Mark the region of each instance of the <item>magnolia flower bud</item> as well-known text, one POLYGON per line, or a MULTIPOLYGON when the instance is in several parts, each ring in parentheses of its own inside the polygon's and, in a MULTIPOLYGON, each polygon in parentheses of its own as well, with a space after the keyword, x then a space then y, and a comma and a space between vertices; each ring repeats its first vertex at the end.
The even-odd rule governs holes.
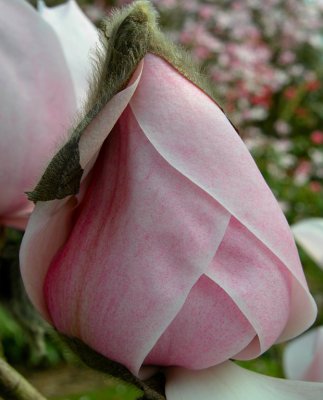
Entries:
MULTIPOLYGON (((25 234, 21 252, 21 269, 27 292, 41 314, 63 334, 81 341, 101 355, 126 367, 136 376, 144 374, 149 366, 165 367, 167 399, 196 399, 196 395, 181 395, 180 382, 186 370, 200 370, 196 379, 208 380, 214 372, 233 370, 224 363, 230 358, 245 359, 256 357, 276 342, 296 336, 312 323, 316 314, 315 304, 308 290, 292 235, 280 208, 234 128, 217 105, 200 74, 191 66, 188 56, 167 41, 157 27, 155 14, 148 1, 138 1, 109 20, 104 32, 106 51, 100 58, 99 75, 95 78, 85 116, 76 127, 70 139, 54 158, 30 197, 37 203, 25 234), (176 373, 168 366, 178 366, 182 372, 176 373), (219 364, 209 374, 207 368, 219 364)), ((203 400, 219 398, 204 385, 203 400)), ((319 400, 323 390, 305 386, 312 397, 315 389, 319 400)))

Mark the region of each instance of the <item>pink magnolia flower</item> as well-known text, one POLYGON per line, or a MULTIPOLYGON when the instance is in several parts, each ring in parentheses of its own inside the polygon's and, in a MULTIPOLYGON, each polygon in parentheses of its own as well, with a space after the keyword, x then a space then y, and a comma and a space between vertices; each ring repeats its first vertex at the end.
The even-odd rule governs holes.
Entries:
MULTIPOLYGON (((32 203, 28 201, 24 192, 34 186, 41 175, 47 163, 57 150, 57 145, 66 134, 67 129, 71 124, 79 98, 84 92, 83 87, 73 88, 76 76, 85 79, 86 73, 76 70, 90 64, 87 52, 90 41, 83 38, 78 45, 72 42, 75 37, 75 28, 81 19, 76 3, 72 0, 59 8, 61 17, 65 16, 64 27, 70 42, 65 43, 63 38, 56 34, 51 27, 25 0, 0 0, 0 29, 1 33, 0 50, 0 100, 1 104, 0 117, 0 182, 2 188, 0 198, 0 224, 23 228, 33 207, 32 203), (69 47, 69 61, 64 56, 65 47, 69 47)), ((96 34, 95 28, 91 26, 92 34, 91 45, 96 34)), ((54 17, 59 9, 53 8, 49 14, 54 17)))
POLYGON ((236 399, 236 394, 245 393, 248 399, 276 399, 278 394, 281 399, 321 399, 323 386, 299 382, 291 384, 245 371, 227 360, 231 358, 243 360, 255 357, 267 350, 273 343, 294 337, 311 325, 316 315, 315 304, 308 290, 291 233, 281 210, 240 138, 219 107, 201 90, 160 57, 148 53, 138 65, 128 85, 110 100, 83 131, 77 146, 83 175, 79 192, 61 199, 38 201, 29 222, 21 248, 21 270, 27 292, 37 309, 60 332, 79 339, 97 352, 124 365, 136 376, 147 375, 150 366, 164 367, 166 376, 166 396, 168 400, 191 399, 236 399))

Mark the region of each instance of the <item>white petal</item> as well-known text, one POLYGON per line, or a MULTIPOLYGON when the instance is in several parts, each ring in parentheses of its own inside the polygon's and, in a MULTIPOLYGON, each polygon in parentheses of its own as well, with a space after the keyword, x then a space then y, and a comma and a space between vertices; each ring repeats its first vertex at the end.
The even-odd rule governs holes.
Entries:
POLYGON ((44 202, 39 201, 28 221, 28 226, 25 233, 23 242, 20 248, 20 259, 21 273, 25 288, 32 302, 43 317, 50 321, 50 320, 43 296, 43 283, 47 270, 48 264, 62 244, 65 242, 71 229, 73 210, 76 204, 76 201, 74 197, 67 197, 62 200, 56 200, 44 202), (31 264, 33 268, 27 268, 31 264))
POLYGON ((38 0, 38 9, 40 14, 43 18, 54 30, 60 41, 68 64, 72 75, 77 101, 78 108, 80 108, 85 100, 92 69, 93 63, 91 58, 97 46, 99 46, 99 36, 96 28, 84 14, 74 0, 69 0, 68 2, 53 8, 48 8, 42 0, 38 0))
POLYGON ((323 384, 298 381, 292 381, 265 376, 245 369, 238 366, 232 362, 228 361, 224 363, 208 369, 197 371, 186 370, 181 368, 171 368, 166 376, 166 400, 275 400, 323 400, 323 384))
POLYGON ((323 218, 313 218, 304 220, 292 226, 292 230, 295 238, 297 242, 313 259, 319 266, 323 268, 323 218))
POLYGON ((283 361, 285 374, 290 379, 304 379, 312 381, 319 381, 323 382, 323 327, 320 327, 313 329, 296 339, 286 346, 283 361))

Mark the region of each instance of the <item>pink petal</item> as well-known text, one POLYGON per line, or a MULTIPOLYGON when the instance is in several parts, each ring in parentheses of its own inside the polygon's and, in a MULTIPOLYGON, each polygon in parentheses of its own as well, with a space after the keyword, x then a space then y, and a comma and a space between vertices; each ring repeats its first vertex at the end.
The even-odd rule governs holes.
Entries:
POLYGON ((313 259, 319 266, 323 268, 323 218, 313 218, 301 221, 292 226, 292 230, 295 238, 297 242, 313 259))
POLYGON ((235 358, 246 359, 254 358, 266 350, 278 339, 288 320, 290 309, 290 281, 288 271, 277 257, 242 224, 232 217, 228 229, 209 269, 207 275, 223 288, 234 301, 253 327, 258 337, 258 346, 254 343, 242 353, 234 356, 235 358))
POLYGON ((284 361, 284 370, 287 377, 291 379, 299 379, 313 381, 323 382, 323 327, 319 327, 311 330, 305 334, 288 344, 285 349, 283 363, 284 361))
POLYGON ((317 400, 323 399, 323 384, 298 381, 290 381, 266 376, 244 369, 229 361, 214 367, 199 371, 192 371, 179 368, 171 368, 167 371, 166 380, 166 394, 167 400, 194 400, 198 399, 209 400, 317 400))
MULTIPOLYGON (((27 292, 35 307, 42 313, 45 318, 50 319, 48 315, 47 309, 44 304, 43 293, 44 279, 52 259, 59 249, 64 243, 68 235, 71 228, 69 218, 73 207, 67 203, 67 208, 65 205, 66 200, 58 201, 44 203, 39 201, 35 207, 35 211, 30 220, 22 244, 20 258, 21 270, 27 292), (35 246, 38 250, 39 243, 43 243, 42 250, 35 252, 35 246)), ((78 200, 81 201, 87 186, 87 181, 86 177, 96 158, 100 147, 128 103, 138 84, 142 68, 141 63, 134 74, 133 79, 129 82, 129 86, 115 96, 107 105, 98 118, 92 121, 90 125, 84 132, 79 144, 80 148, 80 164, 85 170, 83 177, 83 182, 78 200)))
POLYGON ((227 360, 243 350, 251 341, 255 335, 254 329, 227 293, 204 274, 193 287, 188 296, 183 307, 162 335, 146 359, 144 364, 185 366, 191 369, 206 368, 227 360))
MULTIPOLYGON (((217 202, 171 167, 156 151, 144 135, 128 107, 119 120, 102 149, 91 174, 92 180, 85 197, 81 203, 74 218, 74 226, 67 242, 52 263, 47 274, 45 286, 45 297, 52 320, 59 331, 78 337, 97 351, 125 365, 137 375, 144 360, 158 339, 182 307, 191 289, 210 263, 227 227, 229 215, 217 202)), ((193 320, 199 317, 198 308, 190 315, 193 320)))
POLYGON ((313 323, 316 313, 316 307, 313 299, 309 293, 299 260, 298 253, 287 223, 273 195, 268 187, 243 143, 220 109, 200 90, 188 81, 164 61, 153 55, 146 55, 144 69, 140 84, 130 104, 138 123, 149 140, 161 155, 175 168, 216 200, 260 242, 290 271, 290 277, 292 281, 290 314, 288 323, 281 336, 281 340, 297 335, 313 323))
POLYGON ((49 8, 45 4, 43 0, 38 0, 38 10, 43 19, 52 27, 60 41, 70 70, 74 86, 74 90, 76 94, 78 108, 80 109, 87 98, 88 86, 93 74, 93 58, 96 49, 99 44, 99 38, 97 29, 84 14, 78 5, 74 0, 70 0, 58 6, 49 8))
POLYGON ((16 215, 31 206, 24 192, 33 188, 37 182, 47 163, 57 149, 57 144, 62 138, 67 130, 75 110, 74 94, 71 80, 60 44, 49 26, 43 22, 36 12, 25 0, 0 0, 0 85, 1 89, 0 96, 1 105, 0 112, 1 127, 0 132, 0 155, 1 159, 0 182, 2 189, 0 199, 0 217, 2 221, 14 221, 16 215))

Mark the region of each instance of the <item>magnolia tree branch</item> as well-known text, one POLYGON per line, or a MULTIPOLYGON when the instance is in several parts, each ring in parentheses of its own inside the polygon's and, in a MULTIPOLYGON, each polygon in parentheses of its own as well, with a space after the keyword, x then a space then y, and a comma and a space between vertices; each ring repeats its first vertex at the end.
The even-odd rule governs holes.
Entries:
POLYGON ((166 400, 164 391, 165 387, 165 378, 162 373, 158 373, 146 381, 141 380, 135 376, 124 366, 112 360, 111 360, 96 352, 78 339, 74 338, 70 338, 64 335, 60 334, 60 336, 63 340, 80 359, 89 367, 109 375, 122 381, 135 386, 144 392, 142 397, 137 400, 166 400))
POLYGON ((7 400, 46 400, 46 398, 39 393, 30 383, 13 368, 3 359, 0 358, 0 396, 7 400))

